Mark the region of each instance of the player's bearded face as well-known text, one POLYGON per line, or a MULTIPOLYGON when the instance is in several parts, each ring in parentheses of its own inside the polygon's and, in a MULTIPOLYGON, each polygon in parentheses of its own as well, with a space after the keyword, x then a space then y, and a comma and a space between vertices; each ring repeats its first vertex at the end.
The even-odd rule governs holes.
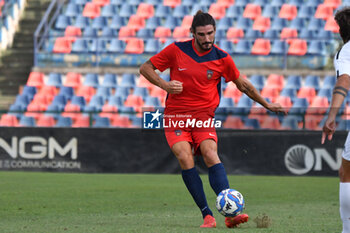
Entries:
POLYGON ((200 26, 196 27, 196 31, 193 35, 195 39, 195 42, 199 48, 202 52, 207 51, 211 49, 215 41, 215 27, 214 29, 213 25, 207 25, 205 26, 200 26))

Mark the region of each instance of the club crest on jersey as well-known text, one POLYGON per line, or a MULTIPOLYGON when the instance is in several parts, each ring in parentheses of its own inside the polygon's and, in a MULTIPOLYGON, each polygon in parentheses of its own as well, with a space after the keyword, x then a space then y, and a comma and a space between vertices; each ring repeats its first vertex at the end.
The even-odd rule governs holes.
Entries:
POLYGON ((175 130, 175 132, 176 136, 180 136, 182 134, 181 130, 175 130))
POLYGON ((213 76, 213 71, 209 70, 207 70, 207 79, 210 80, 213 76))

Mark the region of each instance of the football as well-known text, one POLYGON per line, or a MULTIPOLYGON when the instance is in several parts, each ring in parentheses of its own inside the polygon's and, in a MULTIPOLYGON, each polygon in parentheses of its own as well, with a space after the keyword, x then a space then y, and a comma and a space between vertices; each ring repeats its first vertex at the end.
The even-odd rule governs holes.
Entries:
POLYGON ((216 207, 217 209, 223 216, 228 217, 233 217, 239 214, 243 211, 245 204, 243 196, 240 192, 234 189, 227 189, 222 191, 221 191, 217 197, 216 202, 216 207))

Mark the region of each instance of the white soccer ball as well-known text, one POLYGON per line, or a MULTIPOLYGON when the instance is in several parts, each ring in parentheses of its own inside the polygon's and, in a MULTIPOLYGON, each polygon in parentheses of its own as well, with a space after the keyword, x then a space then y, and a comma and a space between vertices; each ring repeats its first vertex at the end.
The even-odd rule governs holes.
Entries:
POLYGON ((233 217, 241 213, 242 213, 243 210, 245 206, 245 204, 243 196, 240 192, 234 189, 227 189, 222 191, 221 191, 217 197, 216 202, 216 207, 217 209, 223 216, 228 217, 233 217))

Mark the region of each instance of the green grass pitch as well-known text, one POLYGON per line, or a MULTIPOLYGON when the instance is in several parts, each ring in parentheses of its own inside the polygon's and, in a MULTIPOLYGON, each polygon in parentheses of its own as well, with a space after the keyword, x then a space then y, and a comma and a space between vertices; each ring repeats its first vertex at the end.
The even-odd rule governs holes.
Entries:
POLYGON ((319 177, 287 177, 265 176, 229 176, 231 188, 237 189, 244 195, 246 203, 245 213, 249 214, 251 220, 239 228, 233 229, 225 228, 224 219, 215 209, 215 194, 211 189, 206 175, 201 175, 209 204, 217 220, 217 229, 200 229, 199 226, 202 222, 201 214, 188 193, 180 175, 106 174, 37 173, 33 172, 0 172, 0 232, 4 233, 11 232, 49 233, 60 232, 79 232, 83 233, 114 232, 147 232, 152 233, 177 232, 182 233, 191 232, 221 232, 258 233, 262 232, 285 233, 325 233, 341 232, 341 223, 339 215, 338 192, 339 178, 319 177), (267 228, 257 228, 254 218, 265 214, 271 218, 271 225, 267 228))

